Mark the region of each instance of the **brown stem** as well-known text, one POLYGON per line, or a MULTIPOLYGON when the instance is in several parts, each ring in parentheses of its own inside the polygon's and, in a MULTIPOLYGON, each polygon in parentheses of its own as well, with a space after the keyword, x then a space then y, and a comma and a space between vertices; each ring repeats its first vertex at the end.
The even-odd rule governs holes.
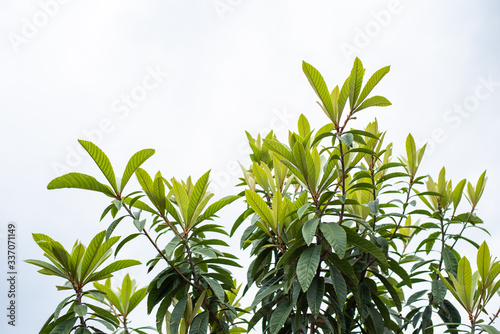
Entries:
POLYGON ((199 279, 195 269, 194 260, 193 262, 192 253, 189 244, 189 242, 186 237, 185 241, 186 245, 186 251, 188 255, 188 258, 192 272, 193 272, 193 277, 196 285, 199 285, 199 279))
MULTIPOLYGON (((76 301, 77 301, 77 305, 82 305, 82 298, 83 294, 81 289, 80 287, 74 291, 76 291, 77 298, 76 301)), ((84 328, 87 328, 83 315, 78 317, 80 321, 80 326, 84 328)))
MULTIPOLYGON (((201 294, 204 290, 199 284, 191 282, 188 278, 183 275, 175 266, 165 255, 159 248, 158 246, 151 237, 144 227, 142 231, 160 255, 176 273, 181 279, 190 285, 201 294)), ((208 302, 205 298, 204 303, 211 316, 212 316, 219 327, 222 331, 222 326, 220 320, 217 315, 210 307, 208 302)), ((173 224, 163 215, 159 216, 171 227, 172 231, 182 238, 182 237, 174 227, 173 229, 173 224)), ((129 208, 123 203, 123 206, 132 218, 135 220, 136 218, 129 208)), ((196 275, 195 271, 193 269, 193 274, 196 275)))
MULTIPOLYGON (((459 236, 461 236, 470 220, 471 217, 475 209, 475 207, 473 206, 470 212, 466 221, 463 225, 462 229, 458 235, 459 236)), ((458 241, 459 238, 456 238, 454 242, 450 248, 451 250, 455 246, 458 241)))

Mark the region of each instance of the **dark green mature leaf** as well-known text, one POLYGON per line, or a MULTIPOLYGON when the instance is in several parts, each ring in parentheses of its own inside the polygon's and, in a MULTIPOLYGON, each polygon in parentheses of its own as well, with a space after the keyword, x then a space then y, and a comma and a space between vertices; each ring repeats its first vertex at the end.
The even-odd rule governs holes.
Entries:
POLYGON ((328 117, 334 122, 335 120, 334 110, 331 97, 329 91, 325 82, 323 78, 319 72, 311 65, 303 61, 302 68, 309 82, 313 88, 315 92, 322 102, 323 108, 328 117))
POLYGON ((207 310, 196 315, 189 329, 189 334, 206 334, 208 330, 208 328, 209 314, 207 310))
POLYGON ((348 291, 347 290, 347 286, 345 281, 341 273, 335 266, 331 265, 330 266, 330 276, 332 279, 332 283, 337 299, 339 305, 343 305, 345 304, 348 291))
POLYGON ((137 233, 129 235, 119 243, 115 250, 114 256, 116 257, 119 251, 124 245, 138 236, 142 234, 143 233, 137 233))
POLYGON ((73 308, 74 312, 79 316, 85 316, 87 314, 87 310, 88 310, 87 306, 83 305, 75 305, 73 308))
POLYGON ((444 261, 445 267, 447 271, 448 272, 456 277, 459 275, 457 274, 458 268, 458 261, 456 257, 451 250, 445 247, 443 250, 442 256, 444 261))
POLYGON ((332 246, 336 253, 339 257, 341 259, 345 256, 345 252, 347 247, 347 239, 345 230, 336 223, 320 223, 320 229, 328 243, 332 246))
POLYGON ((297 265, 297 277, 300 284, 304 292, 308 289, 316 273, 316 271, 320 262, 321 246, 310 246, 304 250, 299 259, 297 265))
POLYGON ((307 292, 307 299, 309 307, 313 315, 315 316, 319 315, 321 308, 322 301, 325 294, 325 282, 323 277, 315 277, 312 282, 307 292))
POLYGON ((375 257, 380 265, 385 267, 389 267, 389 263, 387 261, 383 252, 374 244, 372 242, 361 237, 355 232, 348 227, 342 226, 346 232, 348 242, 360 248, 366 253, 370 254, 375 257))
POLYGON ((439 304, 439 303, 443 302, 446 295, 447 289, 447 288, 444 282, 439 278, 432 280, 432 293, 435 303, 439 304))
POLYGON ((124 171, 121 181, 120 191, 121 193, 129 180, 136 170, 138 168, 148 159, 155 153, 155 149, 143 149, 143 150, 136 152, 129 160, 124 171))
POLYGON ((115 197, 115 195, 109 186, 103 184, 97 181, 94 177, 85 174, 73 172, 61 176, 54 179, 47 185, 47 189, 51 190, 55 189, 68 188, 74 188, 88 190, 97 191, 111 197, 115 197))
POLYGON ((115 220, 111 223, 106 231, 106 235, 105 240, 108 240, 112 233, 116 228, 119 223, 127 216, 122 216, 115 220))
POLYGON ((102 308, 92 304, 87 304, 88 307, 93 311, 95 316, 100 318, 112 325, 116 327, 119 326, 119 320, 110 312, 102 308))
POLYGON ((248 322, 248 331, 250 331, 261 319, 267 315, 269 315, 272 311, 273 306, 278 302, 278 299, 274 299, 267 303, 257 310, 253 316, 248 322))
POLYGON ((278 283, 281 277, 278 276, 264 283, 255 296, 254 300, 250 306, 250 310, 253 310, 255 306, 256 306, 266 297, 283 287, 283 283, 278 283))
POLYGON ((424 330, 429 326, 431 322, 432 312, 432 305, 428 305, 424 310, 422 317, 421 328, 423 330, 424 330))
POLYGON ((207 282, 214 294, 221 302, 224 302, 225 300, 225 295, 224 290, 220 284, 215 280, 211 278, 204 276, 205 281, 207 282))
POLYGON ((304 240, 308 246, 311 244, 314 237, 315 236, 317 227, 320 221, 320 219, 319 218, 315 218, 310 220, 306 221, 302 227, 302 233, 304 240))
POLYGON ((78 318, 77 317, 73 317, 73 318, 68 319, 58 324, 50 333, 51 334, 66 334, 70 333, 75 323, 78 318))
POLYGON ((402 306, 402 304, 400 298, 398 294, 391 283, 387 280, 387 278, 380 274, 375 272, 372 272, 384 285, 387 290, 391 296, 399 312, 401 312, 402 306))
POLYGON ((420 298, 426 294, 428 290, 422 290, 414 293, 407 299, 406 306, 408 306, 419 300, 420 298))
POLYGON ((79 142, 89 154, 98 166, 112 187, 116 194, 118 191, 116 182, 116 178, 111 164, 108 158, 104 152, 97 146, 91 142, 82 140, 78 140, 79 142))
POLYGON ((279 332, 282 328, 286 321, 293 308, 293 303, 289 300, 279 305, 278 305, 274 311, 271 316, 270 323, 270 328, 271 334, 275 334, 279 332))
POLYGON ((179 325, 186 307, 188 297, 189 298, 191 297, 187 296, 184 296, 183 298, 178 301, 173 310, 171 316, 170 332, 173 334, 177 334, 179 325))
POLYGON ((401 278, 403 283, 406 285, 411 288, 412 286, 411 278, 407 271, 401 266, 398 262, 391 258, 389 258, 388 261, 390 266, 390 270, 391 270, 401 278))

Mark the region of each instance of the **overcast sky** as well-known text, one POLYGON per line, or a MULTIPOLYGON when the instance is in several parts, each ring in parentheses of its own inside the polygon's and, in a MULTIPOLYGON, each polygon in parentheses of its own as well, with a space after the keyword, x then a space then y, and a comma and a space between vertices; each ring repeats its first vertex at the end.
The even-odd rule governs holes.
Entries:
MULTIPOLYGON (((429 151, 421 171, 436 176, 443 164, 455 184, 463 178, 476 181, 483 170, 488 169, 488 185, 477 211, 489 232, 498 237, 500 229, 496 211, 500 181, 497 137, 500 118, 500 67, 498 63, 500 32, 500 4, 496 1, 397 1, 327 1, 257 0, 135 1, 1 0, 0 5, 0 151, 1 157, 0 206, 1 270, 6 273, 6 228, 9 221, 17 223, 18 312, 17 327, 7 327, 4 315, 0 324, 1 333, 36 333, 65 294, 54 289, 60 280, 38 274, 35 267, 21 262, 25 258, 42 259, 42 253, 30 237, 32 232, 49 234, 69 249, 77 238, 87 244, 93 235, 106 228, 109 221, 98 223, 98 217, 109 201, 101 194, 74 190, 47 191, 46 184, 62 173, 74 171, 100 175, 92 160, 79 152, 77 139, 87 139, 97 143, 109 155, 117 174, 121 174, 129 157, 139 149, 154 148, 157 152, 144 167, 153 174, 159 169, 168 178, 197 177, 212 168, 212 187, 218 197, 240 191, 233 188, 238 176, 237 161, 248 163, 245 132, 266 134, 272 128, 283 139, 289 129, 295 129, 298 116, 303 112, 316 129, 327 120, 315 102, 316 98, 301 70, 302 59, 309 62, 321 72, 330 87, 341 84, 349 73, 355 57, 359 55, 369 75, 385 65, 391 65, 391 71, 376 90, 394 103, 390 108, 370 109, 353 125, 362 127, 376 116, 381 129, 388 129, 387 139, 394 142, 396 153, 402 152, 405 137, 410 131, 421 145, 428 141, 429 151)), ((229 227, 242 207, 241 203, 222 213, 222 222, 229 227)), ((475 241, 489 240, 493 255, 500 256, 500 244, 484 234, 475 234, 475 241)), ((3 278, 0 285, 0 307, 5 314, 7 284, 3 278)), ((135 257, 143 239, 124 250, 122 256, 135 257)), ((143 286, 150 278, 140 269, 130 270, 143 286)), ((117 230, 124 235, 133 231, 129 221, 117 230)), ((154 254, 145 248, 139 256, 143 261, 154 254)), ((243 252, 241 263, 250 263, 243 252)))

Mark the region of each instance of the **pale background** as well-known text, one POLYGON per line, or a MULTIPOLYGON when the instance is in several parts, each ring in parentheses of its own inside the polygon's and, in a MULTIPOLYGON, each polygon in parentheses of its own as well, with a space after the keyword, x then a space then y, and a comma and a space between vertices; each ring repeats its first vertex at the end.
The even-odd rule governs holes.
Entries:
MULTIPOLYGON (((17 223, 18 279, 18 315, 15 329, 6 325, 7 289, 5 277, 0 280, 0 333, 36 333, 66 293, 56 291, 54 285, 62 283, 59 279, 37 274, 35 267, 20 261, 29 258, 42 259, 42 253, 30 237, 33 232, 49 234, 69 249, 77 238, 87 244, 93 235, 106 228, 110 221, 98 222, 101 211, 109 202, 99 193, 71 190, 48 191, 45 186, 60 172, 77 171, 99 176, 99 171, 89 157, 78 153, 77 138, 94 141, 107 153, 119 176, 131 154, 142 148, 156 148, 156 153, 144 167, 153 174, 159 168, 166 177, 197 177, 212 168, 212 183, 217 197, 238 192, 233 186, 240 174, 236 162, 248 163, 245 132, 266 134, 271 127, 283 139, 289 129, 295 129, 298 116, 303 112, 317 129, 326 120, 301 69, 301 61, 305 60, 319 69, 330 87, 342 83, 349 73, 354 57, 360 57, 369 75, 382 66, 391 65, 391 71, 375 92, 387 97, 394 105, 388 108, 373 108, 353 125, 362 126, 376 116, 382 129, 390 129, 386 139, 394 141, 396 154, 403 152, 405 137, 410 131, 420 144, 429 141, 429 151, 421 171, 436 176, 443 164, 455 184, 463 178, 475 181, 486 168, 489 179, 478 213, 493 237, 483 233, 469 234, 477 241, 488 240, 493 254, 500 256, 498 209, 499 196, 495 189, 500 187, 498 140, 500 93, 500 67, 498 63, 500 24, 500 4, 495 1, 294 1, 286 0, 110 1, 2 0, 0 4, 0 169, 2 177, 0 184, 0 269, 6 273, 6 226, 11 221, 17 223), (127 107, 125 99, 135 93, 135 99, 127 107), (147 77, 156 70, 156 81, 147 77)), ((144 240, 137 239, 122 251, 121 257, 137 257, 144 261, 154 254, 144 240)), ((222 212, 222 223, 230 227, 244 205, 240 203, 222 212)), ((152 278, 138 268, 130 271, 142 286, 152 278)), ((135 231, 128 220, 116 230, 123 235, 135 231)), ((139 312, 134 325, 153 324, 152 320, 139 312)), ((249 265, 248 255, 238 251, 236 237, 233 250, 240 255, 242 264, 249 265)), ((476 253, 469 246, 459 248, 473 260, 476 253)), ((243 271, 236 276, 243 282, 245 276, 243 271)))

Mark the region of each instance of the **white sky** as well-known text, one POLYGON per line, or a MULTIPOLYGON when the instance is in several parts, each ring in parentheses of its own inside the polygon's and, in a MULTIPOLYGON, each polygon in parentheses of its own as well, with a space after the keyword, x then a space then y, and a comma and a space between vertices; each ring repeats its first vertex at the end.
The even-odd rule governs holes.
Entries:
MULTIPOLYGON (((342 83, 349 73, 354 57, 359 55, 369 75, 384 65, 391 65, 391 72, 376 91, 393 102, 393 107, 369 110, 355 125, 363 126, 377 116, 381 129, 389 129, 387 139, 394 142, 396 152, 402 152, 404 140, 410 131, 420 143, 431 140, 432 152, 425 160, 422 171, 435 176, 443 164, 455 183, 464 178, 475 181, 486 168, 489 179, 478 213, 485 221, 485 227, 496 237, 500 232, 496 214, 498 196, 494 190, 500 186, 496 138, 500 117, 500 68, 498 62, 500 23, 500 5, 494 1, 293 1, 276 0, 134 1, 2 0, 0 4, 0 120, 1 158, 0 204, 1 270, 6 273, 5 231, 9 221, 17 223, 18 261, 18 327, 7 327, 5 317, 0 323, 1 333, 35 333, 65 294, 54 289, 60 280, 37 274, 35 267, 20 261, 29 258, 42 259, 42 254, 31 238, 31 233, 46 233, 70 248, 77 238, 87 244, 92 235, 106 228, 109 221, 99 224, 98 219, 108 200, 96 193, 73 190, 47 191, 46 186, 56 175, 56 168, 99 175, 91 159, 76 152, 78 138, 97 141, 110 158, 117 174, 121 174, 128 158, 140 148, 156 148, 156 153, 144 167, 152 173, 159 169, 168 178, 197 177, 212 168, 212 181, 218 197, 237 192, 234 188, 239 172, 234 166, 236 161, 247 162, 244 131, 265 133, 273 127, 281 137, 295 127, 299 114, 304 113, 316 129, 326 120, 301 69, 301 60, 309 62, 321 72, 330 87, 342 83), (138 101, 126 102, 126 96, 132 93, 138 101), (156 81, 146 78, 156 71, 156 81)), ((476 234, 475 241, 489 240, 493 254, 500 256, 500 245, 484 234, 476 234)), ((230 227, 241 206, 222 213, 222 222, 230 227)), ((5 311, 7 300, 5 279, 0 279, 0 308, 5 311)), ((122 252, 122 256, 135 257, 143 239, 122 252)), ((149 279, 140 268, 132 272, 143 285, 149 279)), ((118 228, 120 235, 133 232, 128 221, 118 228)), ((143 261, 153 254, 147 250, 139 255, 143 261)), ((245 254, 240 252, 243 263, 249 263, 245 254)))

